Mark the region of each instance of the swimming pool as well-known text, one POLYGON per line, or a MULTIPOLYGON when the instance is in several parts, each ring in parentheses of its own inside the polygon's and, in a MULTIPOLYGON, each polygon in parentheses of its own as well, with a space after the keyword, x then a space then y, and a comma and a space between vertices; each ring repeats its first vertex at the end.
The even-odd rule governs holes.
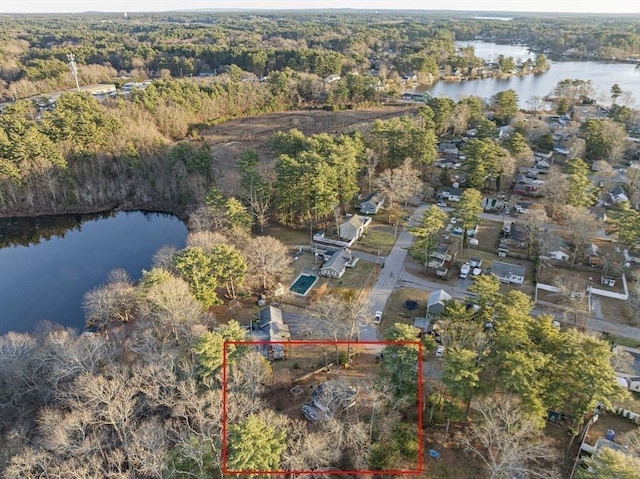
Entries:
POLYGON ((290 287, 290 291, 301 296, 306 296, 310 289, 311 289, 318 279, 318 276, 306 274, 302 273, 298 277, 290 287))

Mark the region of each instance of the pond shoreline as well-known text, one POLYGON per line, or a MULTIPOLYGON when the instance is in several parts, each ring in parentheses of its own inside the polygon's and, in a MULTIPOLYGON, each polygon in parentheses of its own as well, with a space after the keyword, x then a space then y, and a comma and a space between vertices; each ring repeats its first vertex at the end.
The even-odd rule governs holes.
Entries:
POLYGON ((5 212, 0 214, 0 220, 7 219, 33 218, 53 216, 78 215, 88 215, 112 212, 132 212, 155 213, 161 213, 170 214, 177 217, 187 225, 189 215, 186 207, 180 207, 164 204, 161 206, 155 206, 152 204, 139 205, 127 204, 120 202, 113 202, 97 206, 66 206, 49 210, 38 210, 14 211, 9 214, 5 212))

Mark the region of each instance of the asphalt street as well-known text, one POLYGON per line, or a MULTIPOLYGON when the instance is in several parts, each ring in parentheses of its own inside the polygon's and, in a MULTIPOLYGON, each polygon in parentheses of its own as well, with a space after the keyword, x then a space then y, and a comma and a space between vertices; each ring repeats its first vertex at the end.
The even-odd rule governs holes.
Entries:
MULTIPOLYGON (((355 255, 369 261, 375 262, 379 261, 383 265, 378 278, 369 295, 368 301, 370 318, 373 318, 376 311, 383 311, 390 295, 398 287, 406 286, 429 292, 439 289, 443 289, 455 299, 464 299, 468 297, 466 289, 469 284, 468 280, 461 280, 453 287, 413 275, 405 270, 404 265, 408 249, 412 242, 413 236, 405 230, 398 234, 396 242, 390 254, 387 258, 354 251, 355 255)), ((640 345, 640 328, 633 327, 608 321, 602 315, 598 298, 594 297, 594 308, 592 317, 587 320, 586 325, 589 330, 637 340, 640 345)), ((362 325, 360 331, 359 340, 364 341, 375 341, 380 340, 376 325, 362 325)), ((566 321, 561 312, 535 307, 531 313, 536 316, 542 314, 551 314, 561 322, 566 321)), ((432 205, 423 203, 414 212, 409 221, 409 226, 418 222, 422 215, 423 211, 432 205)), ((503 215, 481 214, 483 219, 495 221, 503 221, 503 215)), ((453 208, 443 208, 448 211, 453 208)), ((382 321, 386 320, 383 315, 382 321)))

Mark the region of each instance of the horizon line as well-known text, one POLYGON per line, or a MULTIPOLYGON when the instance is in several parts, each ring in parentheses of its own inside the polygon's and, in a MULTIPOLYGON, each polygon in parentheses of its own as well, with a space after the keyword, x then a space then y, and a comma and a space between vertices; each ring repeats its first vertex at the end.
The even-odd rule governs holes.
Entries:
POLYGON ((297 8, 272 8, 264 7, 254 8, 232 7, 194 8, 159 10, 104 10, 64 11, 10 12, 0 11, 0 15, 42 15, 69 14, 74 15, 96 13, 108 14, 139 13, 145 14, 154 13, 195 13, 218 12, 306 12, 315 11, 319 12, 330 11, 368 12, 373 13, 383 12, 387 13, 398 12, 448 12, 481 14, 479 13, 494 14, 572 14, 598 16, 640 15, 640 10, 613 12, 544 11, 540 10, 479 10, 457 9, 413 8, 400 8, 390 9, 346 7, 308 8, 301 7, 297 8))

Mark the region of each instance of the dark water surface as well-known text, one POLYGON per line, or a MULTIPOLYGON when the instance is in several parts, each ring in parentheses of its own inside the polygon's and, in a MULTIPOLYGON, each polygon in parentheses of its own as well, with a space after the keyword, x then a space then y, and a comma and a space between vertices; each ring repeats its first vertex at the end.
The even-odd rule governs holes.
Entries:
POLYGON ((33 332, 40 321, 47 320, 63 325, 83 329, 82 297, 85 292, 105 283, 109 271, 116 268, 124 268, 134 280, 140 279, 142 269, 149 269, 153 255, 159 247, 168 244, 180 248, 184 247, 187 231, 183 222, 173 215, 158 213, 119 212, 91 215, 68 215, 56 217, 28 218, 0 220, 0 335, 10 331, 33 332))

